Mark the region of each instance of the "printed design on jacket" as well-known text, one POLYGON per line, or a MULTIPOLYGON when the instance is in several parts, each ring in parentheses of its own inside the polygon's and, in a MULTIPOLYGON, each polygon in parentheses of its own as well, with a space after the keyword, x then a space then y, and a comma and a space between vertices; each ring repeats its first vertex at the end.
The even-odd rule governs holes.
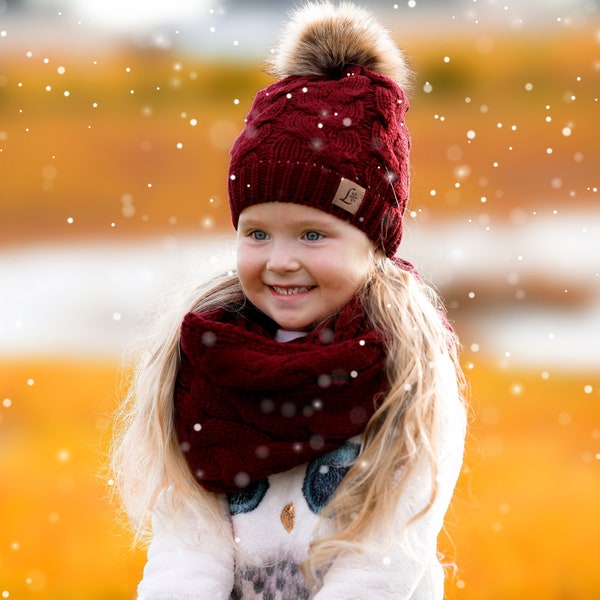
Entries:
POLYGON ((235 585, 229 600, 239 600, 250 598, 257 600, 308 600, 310 593, 304 582, 299 565, 292 560, 284 559, 275 564, 262 568, 248 566, 236 569, 235 585))
POLYGON ((319 514, 328 503, 359 453, 360 448, 358 444, 353 442, 347 442, 336 450, 308 464, 303 485, 303 495, 312 512, 319 514))
MULTIPOLYGON (((319 514, 327 504, 358 455, 360 449, 359 444, 352 442, 346 442, 343 446, 309 463, 307 467, 302 488, 303 495, 312 513, 319 514)), ((239 490, 228 495, 230 513, 234 515, 251 512, 257 508, 269 489, 269 482, 266 478, 254 482, 239 490)))
POLYGON ((261 501, 264 497, 269 487, 268 479, 265 478, 254 482, 239 490, 228 495, 230 509, 230 513, 233 515, 250 512, 257 508, 261 501))
MULTIPOLYGON (((256 600, 309 600, 310 592, 304 581, 297 558, 287 554, 281 555, 281 550, 274 549, 274 554, 277 558, 263 566, 255 563, 236 562, 234 578, 234 587, 229 600, 241 600, 246 598, 256 600)), ((311 511, 317 516, 328 503, 358 455, 361 446, 354 441, 349 441, 338 449, 308 463, 302 482, 302 497, 311 511)), ((273 482, 272 490, 268 479, 261 479, 229 495, 230 512, 233 516, 251 512, 257 509, 267 493, 277 494, 276 484, 273 482)), ((290 534, 294 528, 296 508, 286 495, 277 518, 283 528, 290 534)), ((297 500, 301 500, 298 489, 297 500)))

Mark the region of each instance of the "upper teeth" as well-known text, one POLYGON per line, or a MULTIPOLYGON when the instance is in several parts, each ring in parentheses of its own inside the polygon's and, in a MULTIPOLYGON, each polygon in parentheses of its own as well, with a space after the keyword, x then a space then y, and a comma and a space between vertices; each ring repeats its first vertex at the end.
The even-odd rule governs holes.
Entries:
POLYGON ((307 287, 303 287, 285 288, 274 286, 273 287, 273 288, 277 293, 290 295, 288 294, 294 294, 304 292, 309 290, 311 288, 307 287))

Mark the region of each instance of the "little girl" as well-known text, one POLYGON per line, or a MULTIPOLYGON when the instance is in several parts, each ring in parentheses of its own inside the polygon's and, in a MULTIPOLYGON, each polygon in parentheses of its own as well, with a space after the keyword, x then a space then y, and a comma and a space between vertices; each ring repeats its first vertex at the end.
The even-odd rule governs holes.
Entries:
POLYGON ((410 142, 405 120, 410 73, 402 53, 368 13, 344 2, 338 8, 327 2, 309 5, 297 12, 285 31, 273 65, 278 80, 257 94, 242 132, 232 147, 229 177, 230 210, 237 233, 237 269, 193 290, 185 308, 167 320, 167 332, 157 336, 140 362, 123 412, 114 452, 116 481, 137 535, 151 534, 147 563, 138 589, 139 599, 267 600, 442 599, 444 574, 436 553, 437 538, 461 467, 466 422, 455 336, 440 310, 439 301, 408 263, 397 257, 409 187, 408 158, 410 142))

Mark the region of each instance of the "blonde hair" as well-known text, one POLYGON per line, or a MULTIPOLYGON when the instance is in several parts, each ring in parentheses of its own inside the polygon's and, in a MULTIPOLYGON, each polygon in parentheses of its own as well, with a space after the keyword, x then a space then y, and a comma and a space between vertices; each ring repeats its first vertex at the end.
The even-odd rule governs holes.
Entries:
MULTIPOLYGON (((431 494, 428 503, 412 517, 417 519, 426 512, 435 499, 438 464, 435 429, 436 391, 434 361, 443 353, 449 352, 461 382, 462 376, 456 355, 457 341, 439 316, 440 302, 433 289, 382 255, 377 255, 367 281, 359 293, 373 326, 384 335, 387 346, 386 366, 390 387, 364 431, 360 455, 347 474, 321 517, 335 524, 333 536, 313 540, 304 569, 307 580, 314 582, 336 555, 349 548, 356 549, 366 540, 372 540, 381 519, 392 519, 399 499, 412 473, 422 460, 430 462, 431 494)), ((187 300, 171 313, 138 362, 127 396, 117 416, 112 461, 116 487, 138 540, 145 539, 150 532, 150 518, 159 493, 169 485, 173 521, 185 510, 199 515, 201 505, 229 535, 216 496, 205 491, 195 481, 179 449, 173 425, 173 388, 179 364, 179 336, 182 315, 188 311, 206 311, 218 306, 237 310, 245 300, 236 273, 230 272, 203 286, 194 288, 184 295, 187 300)))
POLYGON ((334 534, 325 538, 318 537, 313 541, 303 570, 309 581, 315 583, 322 572, 342 550, 359 550, 370 542, 391 543, 398 532, 393 526, 399 501, 414 472, 425 460, 429 467, 431 493, 426 503, 412 515, 405 527, 425 514, 432 505, 437 494, 438 456, 436 441, 436 410, 439 393, 436 370, 440 356, 447 353, 454 365, 460 390, 466 387, 457 356, 458 340, 443 318, 441 301, 434 289, 411 273, 401 269, 385 256, 377 256, 369 278, 361 292, 365 310, 373 326, 384 335, 387 349, 386 367, 390 388, 363 433, 361 450, 357 459, 342 481, 332 500, 324 509, 320 520, 328 518, 334 521, 334 534), (381 539, 382 522, 387 524, 388 539, 381 539))

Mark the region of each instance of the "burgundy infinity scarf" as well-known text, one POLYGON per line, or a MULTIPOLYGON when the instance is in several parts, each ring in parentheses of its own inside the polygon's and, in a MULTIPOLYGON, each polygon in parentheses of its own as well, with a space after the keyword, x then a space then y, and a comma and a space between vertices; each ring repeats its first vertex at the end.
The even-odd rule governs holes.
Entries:
POLYGON ((362 432, 375 409, 375 398, 388 387, 384 368, 385 350, 381 336, 368 326, 360 302, 355 298, 337 315, 302 338, 284 343, 276 342, 267 330, 239 312, 230 312, 220 309, 206 314, 188 313, 184 318, 181 330, 181 365, 175 388, 175 424, 180 446, 192 472, 203 487, 215 493, 230 493, 255 481, 310 461, 341 446, 348 439, 362 432))

